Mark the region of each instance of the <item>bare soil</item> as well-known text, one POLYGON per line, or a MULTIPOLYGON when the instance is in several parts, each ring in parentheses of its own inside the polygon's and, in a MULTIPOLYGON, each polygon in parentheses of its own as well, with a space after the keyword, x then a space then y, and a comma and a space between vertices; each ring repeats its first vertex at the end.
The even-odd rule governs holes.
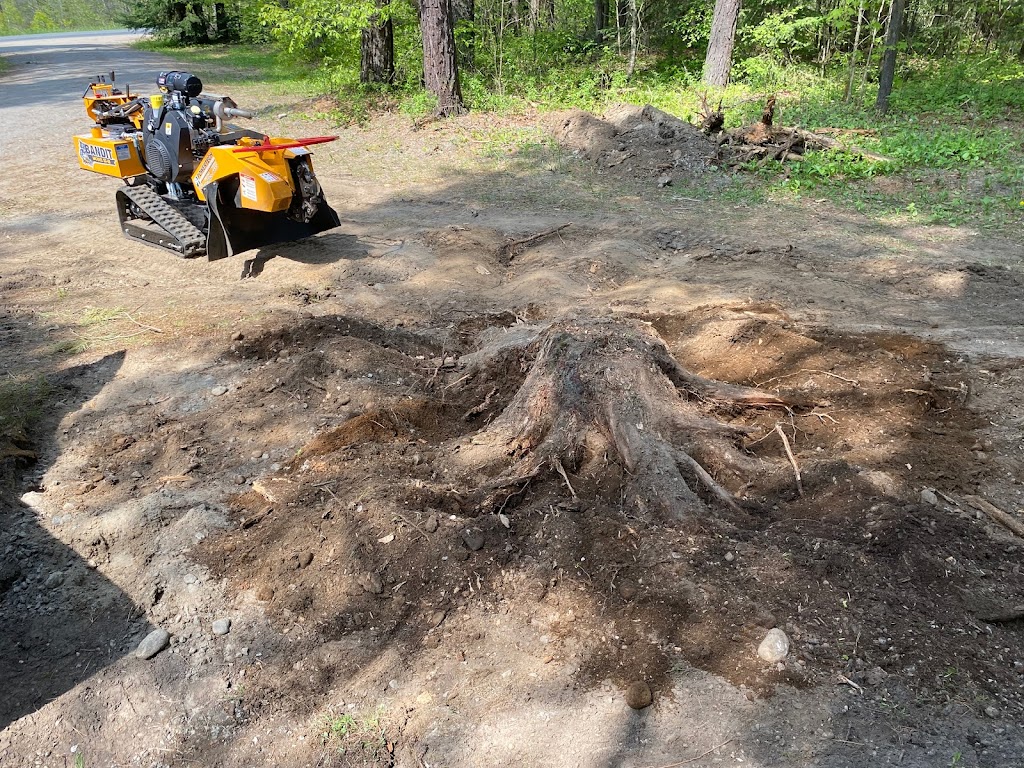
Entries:
MULTIPOLYGON (((97 68, 120 67, 141 83, 167 62, 89 38, 74 45, 58 37, 18 52, 3 84, 38 101, 3 108, 10 130, 0 153, 10 179, 45 178, 47 183, 0 187, 0 374, 37 394, 45 406, 8 444, 39 457, 6 456, 0 506, 0 765, 197 765, 542 766, 795 765, 1009 766, 1024 763, 1024 626, 1023 541, 971 503, 976 495, 1022 519, 1021 244, 970 230, 873 220, 823 205, 754 207, 688 199, 686 188, 730 188, 743 180, 699 164, 699 141, 665 116, 625 106, 609 115, 469 116, 420 127, 404 116, 381 116, 316 152, 316 171, 344 223, 334 232, 226 262, 183 261, 118 237, 112 182, 77 171, 67 137, 86 120, 72 91, 97 68), (791 649, 784 662, 763 662, 756 648, 771 627, 785 630, 791 649), (134 648, 155 627, 171 632, 170 647, 147 661, 134 648), (524 246, 507 246, 569 222, 570 226, 524 246), (226 617, 231 631, 214 635, 212 621, 226 617)), ((303 136, 336 130, 304 115, 304 102, 270 100, 250 85, 229 90, 241 105, 262 107, 264 129, 303 136)))

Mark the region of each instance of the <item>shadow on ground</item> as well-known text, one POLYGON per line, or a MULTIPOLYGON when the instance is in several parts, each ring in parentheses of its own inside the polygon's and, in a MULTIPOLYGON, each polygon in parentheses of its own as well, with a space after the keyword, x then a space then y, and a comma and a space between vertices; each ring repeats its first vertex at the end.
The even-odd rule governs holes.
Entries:
POLYGON ((30 437, 41 458, 29 465, 24 458, 5 461, 21 461, 19 480, 0 490, 0 674, 5 694, 0 697, 0 729, 36 711, 130 651, 142 633, 150 629, 141 611, 123 591, 104 577, 94 566, 107 555, 107 543, 101 539, 81 543, 92 555, 89 561, 48 532, 47 527, 58 528, 75 514, 74 504, 65 509, 49 509, 42 505, 38 487, 31 490, 31 478, 40 477, 55 457, 49 447, 55 442, 47 432, 58 430, 62 418, 90 400, 117 374, 125 353, 115 353, 90 363, 46 375, 49 396, 43 406, 44 412, 30 437))

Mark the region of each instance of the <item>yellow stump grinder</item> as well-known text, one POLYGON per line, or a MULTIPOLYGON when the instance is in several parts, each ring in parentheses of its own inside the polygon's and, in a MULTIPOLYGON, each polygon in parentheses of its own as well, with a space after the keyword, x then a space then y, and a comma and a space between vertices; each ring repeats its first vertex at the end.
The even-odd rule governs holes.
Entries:
POLYGON ((338 215, 326 202, 312 167, 309 146, 330 141, 338 137, 290 138, 272 137, 228 123, 232 118, 252 118, 254 113, 240 108, 230 98, 202 93, 201 79, 184 71, 161 72, 156 82, 160 92, 146 97, 132 96, 126 84, 124 91, 114 86, 114 72, 90 84, 83 97, 86 112, 96 123, 90 132, 73 137, 82 169, 125 180, 126 185, 115 193, 122 232, 129 238, 190 258, 205 255, 211 261, 267 245, 300 239, 339 226, 338 215))

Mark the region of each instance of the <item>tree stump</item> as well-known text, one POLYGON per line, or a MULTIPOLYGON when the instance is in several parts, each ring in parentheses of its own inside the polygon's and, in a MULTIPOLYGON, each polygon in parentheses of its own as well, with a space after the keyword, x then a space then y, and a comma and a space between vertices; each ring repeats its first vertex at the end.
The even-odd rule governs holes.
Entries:
POLYGON ((506 407, 460 452, 461 461, 483 479, 467 500, 481 513, 499 511, 546 475, 577 496, 570 475, 586 478, 608 471, 608 464, 617 463, 625 473, 624 499, 664 521, 677 521, 708 513, 707 500, 739 511, 735 497, 714 478, 701 459, 719 460, 728 451, 731 463, 746 461, 736 444, 749 430, 722 421, 723 412, 730 409, 786 407, 789 403, 769 393, 708 379, 686 370, 672 356, 664 342, 648 324, 633 320, 564 320, 531 333, 521 329, 512 341, 505 339, 466 358, 475 377, 508 368, 496 359, 516 353, 531 361, 525 379, 506 407))

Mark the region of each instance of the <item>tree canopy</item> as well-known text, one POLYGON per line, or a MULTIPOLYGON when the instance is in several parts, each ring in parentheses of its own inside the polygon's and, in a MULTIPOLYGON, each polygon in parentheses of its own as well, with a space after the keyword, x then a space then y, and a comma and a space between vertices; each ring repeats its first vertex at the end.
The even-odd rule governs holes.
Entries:
MULTIPOLYGON (((176 44, 242 41, 273 43, 287 54, 380 87, 419 88, 438 79, 423 69, 425 47, 421 19, 447 19, 443 8, 451 8, 458 71, 474 78, 474 89, 499 93, 559 77, 552 87, 570 87, 589 70, 594 88, 631 79, 639 67, 669 77, 701 77, 714 86, 724 84, 722 60, 713 79, 704 70, 717 0, 439 0, 442 10, 424 15, 417 0, 123 0, 0 0, 0 33, 124 25, 145 28, 176 44)), ((738 0, 717 1, 733 14, 718 35, 733 38, 725 57, 734 78, 763 77, 778 65, 805 64, 844 78, 847 92, 875 88, 885 54, 902 59, 950 57, 983 52, 1024 59, 1024 4, 1016 0, 906 0, 896 44, 884 43, 894 0, 745 0, 740 8, 738 0)))

